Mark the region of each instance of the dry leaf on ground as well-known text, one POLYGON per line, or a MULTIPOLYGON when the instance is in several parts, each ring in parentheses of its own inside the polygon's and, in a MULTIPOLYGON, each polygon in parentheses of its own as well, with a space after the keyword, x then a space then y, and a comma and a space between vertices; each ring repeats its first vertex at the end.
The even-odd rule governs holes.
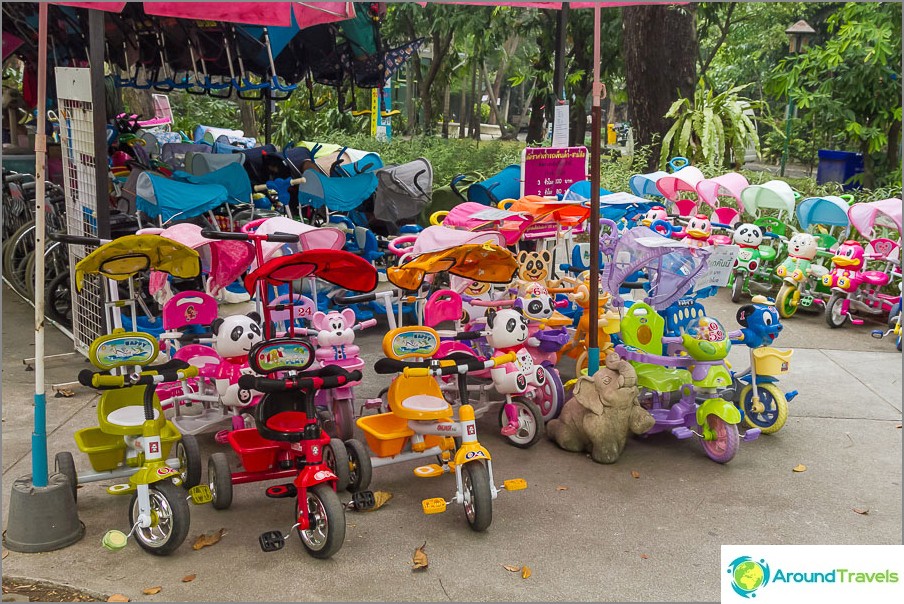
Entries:
POLYGON ((117 593, 110 596, 106 601, 109 602, 128 602, 131 600, 123 594, 117 593))
POLYGON ((558 491, 564 491, 568 490, 569 487, 565 486, 557 486, 556 489, 558 491))
POLYGON ((417 570, 426 569, 428 566, 428 558, 424 550, 426 546, 426 540, 423 545, 417 548, 414 553, 412 558, 413 570, 417 570))
POLYGON ((153 586, 155 587, 150 587, 142 590, 143 595, 154 595, 158 593, 162 590, 162 586, 153 586))
POLYGON ((799 464, 792 468, 793 473, 794 472, 798 472, 796 473, 804 472, 807 470, 807 466, 803 464, 799 464))
POLYGON ((853 511, 858 514, 863 515, 868 515, 869 513, 869 509, 867 508, 852 508, 852 512, 853 511))
POLYGON ((632 478, 637 479, 640 477, 640 473, 635 470, 632 470, 631 473, 632 478))
POLYGON ((182 578, 181 582, 190 582, 196 579, 197 575, 195 574, 189 574, 182 578))
POLYGON ((364 511, 372 511, 378 509, 384 505, 393 498, 393 493, 386 491, 374 491, 374 497, 375 503, 373 507, 364 511))
POLYGON ((650 557, 646 554, 640 554, 640 558, 643 559, 647 559, 650 557))
POLYGON ((524 566, 521 570, 521 575, 522 579, 528 579, 532 574, 531 570, 528 566, 524 566))
POLYGON ((5 559, 9 554, 9 550, 8 550, 5 548, 3 548, 2 551, 2 559, 5 559))
POLYGON ((65 388, 59 388, 57 391, 57 396, 61 397, 70 398, 75 396, 75 392, 73 390, 65 388))
POLYGON ((226 533, 226 528, 222 528, 212 533, 199 535, 192 546, 194 550, 199 550, 204 547, 213 545, 219 542, 226 533))
POLYGON ((521 567, 520 566, 508 565, 502 565, 505 570, 512 572, 517 572, 521 571, 521 567))

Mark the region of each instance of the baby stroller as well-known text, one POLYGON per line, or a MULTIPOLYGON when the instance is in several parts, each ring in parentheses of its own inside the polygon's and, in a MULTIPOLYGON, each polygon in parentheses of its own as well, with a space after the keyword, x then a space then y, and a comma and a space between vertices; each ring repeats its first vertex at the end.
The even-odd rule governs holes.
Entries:
POLYGON ((431 201, 433 180, 433 170, 429 161, 423 157, 404 164, 381 169, 376 172, 378 183, 374 200, 374 208, 373 212, 375 219, 388 223, 386 228, 396 234, 398 230, 397 226, 407 222, 413 222, 423 209, 431 201))

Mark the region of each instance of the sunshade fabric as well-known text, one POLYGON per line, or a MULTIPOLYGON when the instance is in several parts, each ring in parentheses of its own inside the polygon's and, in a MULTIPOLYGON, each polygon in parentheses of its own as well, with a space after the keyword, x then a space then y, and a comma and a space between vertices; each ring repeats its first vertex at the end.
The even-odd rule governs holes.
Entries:
POLYGON ((515 258, 511 252, 496 245, 484 243, 463 245, 447 250, 424 253, 401 266, 387 268, 387 278, 396 286, 409 291, 418 290, 427 274, 446 272, 467 279, 488 283, 505 284, 510 282, 518 268, 515 258))
POLYGON ((254 291, 257 282, 262 280, 272 283, 278 284, 310 276, 316 277, 345 289, 360 292, 369 292, 377 287, 377 273, 371 264, 359 256, 342 250, 315 249, 271 259, 245 277, 245 286, 248 291, 254 291), (291 274, 289 278, 285 276, 291 274))
MULTIPOLYGON (((99 247, 75 265, 76 288, 81 291, 85 275, 99 273, 104 264, 118 258, 142 255, 148 259, 148 269, 166 273, 178 278, 190 278, 198 275, 200 268, 199 254, 193 249, 175 241, 155 235, 129 235, 121 237, 99 247)), ((129 278, 129 273, 120 275, 108 275, 109 278, 120 281, 129 278)))

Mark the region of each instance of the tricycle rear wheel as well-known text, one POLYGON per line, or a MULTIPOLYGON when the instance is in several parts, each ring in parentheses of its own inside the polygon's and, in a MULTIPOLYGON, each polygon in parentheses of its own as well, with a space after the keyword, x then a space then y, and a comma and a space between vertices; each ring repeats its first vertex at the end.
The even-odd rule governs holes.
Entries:
POLYGON ((710 414, 706 419, 711 429, 716 433, 717 437, 715 440, 709 440, 701 439, 700 442, 707 456, 714 461, 721 463, 727 463, 733 459, 739 448, 740 438, 737 424, 731 424, 714 414, 710 414))
POLYGON ((211 491, 212 497, 212 505, 215 509, 222 510, 230 507, 233 497, 233 487, 231 479, 231 472, 228 460, 224 452, 218 452, 211 455, 208 461, 207 469, 208 471, 208 485, 211 491))

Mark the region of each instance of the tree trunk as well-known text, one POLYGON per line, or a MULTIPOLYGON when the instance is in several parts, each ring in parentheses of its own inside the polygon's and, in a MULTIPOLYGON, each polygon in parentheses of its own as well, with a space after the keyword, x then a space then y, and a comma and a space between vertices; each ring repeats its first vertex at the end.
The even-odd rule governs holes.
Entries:
POLYGON ((901 121, 894 121, 888 131, 888 148, 886 158, 886 169, 893 172, 899 165, 900 160, 898 155, 899 151, 899 140, 901 133, 901 121))
POLYGON ((501 134, 504 134, 506 130, 505 125, 500 119, 497 104, 497 98, 493 90, 492 83, 489 78, 485 62, 482 62, 480 67, 485 87, 489 98, 488 97, 491 118, 490 123, 500 125, 501 134))
POLYGON ((442 135, 443 138, 449 138, 450 107, 451 105, 451 85, 447 82, 444 88, 443 105, 443 112, 442 135))
POLYGON ((634 128, 636 146, 652 145, 647 168, 653 171, 659 162, 661 141, 671 125, 663 116, 679 96, 692 97, 695 85, 696 38, 693 5, 674 8, 667 6, 627 6, 623 8, 623 47, 627 85, 629 119, 634 128))
POLYGON ((467 107, 466 72, 462 69, 461 88, 459 110, 459 129, 458 138, 460 139, 465 137, 465 127, 467 116, 467 107))
POLYGON ((432 85, 440 71, 450 48, 453 34, 450 30, 444 37, 437 32, 433 33, 433 57, 427 73, 422 78, 419 69, 420 95, 423 109, 424 121, 424 131, 431 134, 434 130, 432 85))
POLYGON ((530 104, 530 118, 527 135, 527 142, 534 143, 542 142, 543 138, 543 128, 544 114, 542 108, 544 104, 544 99, 543 95, 533 94, 530 104))
POLYGON ((413 78, 414 70, 410 61, 406 67, 406 100, 407 132, 409 135, 414 134, 416 126, 416 121, 414 101, 415 89, 413 78))
POLYGON ((471 139, 480 140, 481 107, 481 100, 477 93, 477 75, 478 67, 476 57, 472 61, 470 96, 470 106, 469 135, 471 139))
POLYGON ((874 161, 872 156, 869 152, 869 145, 868 141, 864 140, 861 143, 861 152, 863 156, 863 163, 864 169, 862 181, 862 187, 865 189, 873 189, 875 186, 875 178, 874 161))
POLYGON ((239 99, 238 102, 240 113, 243 132, 246 137, 258 138, 258 132, 254 112, 254 108, 251 102, 239 99))

